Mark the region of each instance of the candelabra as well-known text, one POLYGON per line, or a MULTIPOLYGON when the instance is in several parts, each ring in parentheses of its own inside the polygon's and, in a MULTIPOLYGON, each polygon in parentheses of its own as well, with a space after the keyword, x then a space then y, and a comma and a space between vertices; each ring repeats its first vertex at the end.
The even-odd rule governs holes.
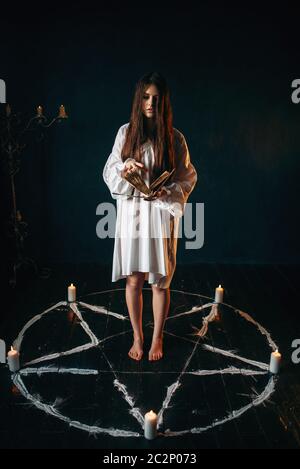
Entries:
POLYGON ((8 221, 6 221, 6 235, 13 240, 13 246, 14 252, 12 258, 9 263, 9 282, 12 287, 16 286, 17 276, 17 270, 24 265, 31 265, 37 272, 37 266, 34 260, 27 257, 24 252, 24 241, 28 233, 28 223, 24 221, 22 215, 18 209, 16 198, 15 177, 19 171, 21 163, 20 156, 27 145, 25 142, 25 136, 32 130, 38 137, 38 142, 44 138, 45 132, 50 127, 56 122, 60 123, 68 118, 64 106, 61 105, 57 116, 49 120, 44 114, 42 106, 36 107, 36 114, 28 120, 25 124, 20 113, 13 113, 10 105, 8 103, 4 109, 4 113, 0 118, 0 155, 4 174, 8 179, 9 194, 10 204, 8 221))

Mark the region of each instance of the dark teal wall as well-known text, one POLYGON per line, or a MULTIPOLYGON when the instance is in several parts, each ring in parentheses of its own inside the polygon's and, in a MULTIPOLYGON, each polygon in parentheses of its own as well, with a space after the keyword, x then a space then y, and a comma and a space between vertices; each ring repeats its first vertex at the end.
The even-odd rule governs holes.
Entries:
POLYGON ((41 16, 29 15, 25 24, 21 16, 7 16, 1 27, 3 49, 1 77, 7 81, 8 98, 17 109, 28 112, 40 103, 52 116, 63 102, 71 119, 66 124, 51 129, 43 146, 31 142, 24 156, 17 182, 19 205, 29 224, 28 250, 31 255, 45 262, 112 262, 113 240, 99 240, 96 236, 96 208, 99 203, 112 200, 102 177, 102 170, 111 150, 118 127, 128 121, 134 84, 143 73, 156 68, 166 75, 171 89, 175 126, 183 132, 188 142, 192 161, 198 172, 198 183, 189 201, 205 203, 205 243, 203 249, 187 251, 179 241, 178 262, 296 262, 300 260, 298 244, 298 186, 300 135, 300 106, 291 102, 291 81, 300 76, 297 46, 297 12, 289 8, 241 10, 213 7, 190 8, 186 11, 166 8, 160 13, 162 19, 156 24, 157 14, 149 17, 150 6, 145 6, 139 17, 124 7, 122 11, 80 8, 51 11, 41 16), (15 31, 13 39, 7 37, 6 30, 15 31))

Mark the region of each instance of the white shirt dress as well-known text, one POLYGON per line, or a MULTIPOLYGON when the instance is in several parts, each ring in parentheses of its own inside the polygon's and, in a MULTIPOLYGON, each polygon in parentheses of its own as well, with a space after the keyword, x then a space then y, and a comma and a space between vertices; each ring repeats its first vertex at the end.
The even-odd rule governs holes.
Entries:
MULTIPOLYGON (((118 131, 112 151, 103 169, 103 178, 109 189, 112 197, 117 201, 117 214, 112 271, 112 283, 124 278, 135 272, 144 272, 149 284, 162 288, 169 288, 175 270, 179 221, 184 212, 185 204, 197 181, 197 172, 191 163, 188 148, 184 137, 178 130, 174 128, 175 171, 172 180, 164 186, 169 192, 153 201, 148 201, 130 195, 143 195, 121 176, 121 172, 125 165, 121 158, 121 153, 129 123, 121 126, 118 131)), ((138 170, 149 188, 152 171, 154 164, 154 153, 152 144, 147 142, 142 147, 142 162, 147 171, 138 170)))

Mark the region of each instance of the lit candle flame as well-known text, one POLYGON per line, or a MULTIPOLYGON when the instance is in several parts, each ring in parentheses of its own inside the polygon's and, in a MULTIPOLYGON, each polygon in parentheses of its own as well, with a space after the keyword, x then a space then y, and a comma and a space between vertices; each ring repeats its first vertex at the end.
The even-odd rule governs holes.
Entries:
POLYGON ((59 109, 59 113, 58 117, 61 118, 66 118, 68 117, 66 113, 64 105, 60 105, 59 109))
POLYGON ((42 116, 43 114, 43 109, 41 105, 40 104, 37 108, 37 116, 42 116))

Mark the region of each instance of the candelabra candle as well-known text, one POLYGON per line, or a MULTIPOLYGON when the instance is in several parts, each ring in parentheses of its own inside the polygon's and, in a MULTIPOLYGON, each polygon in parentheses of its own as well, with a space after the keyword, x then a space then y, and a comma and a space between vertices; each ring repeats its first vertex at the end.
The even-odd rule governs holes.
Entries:
POLYGON ((64 105, 61 105, 59 108, 59 113, 58 117, 61 118, 66 118, 68 117, 66 113, 64 105))
POLYGON ((43 114, 43 110, 42 106, 39 105, 37 108, 37 117, 41 117, 43 114))

